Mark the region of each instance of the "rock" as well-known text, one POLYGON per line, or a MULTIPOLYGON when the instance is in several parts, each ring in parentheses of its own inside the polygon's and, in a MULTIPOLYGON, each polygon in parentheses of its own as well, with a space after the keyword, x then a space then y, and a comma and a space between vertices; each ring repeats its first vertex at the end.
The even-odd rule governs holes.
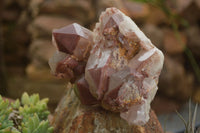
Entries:
POLYGON ((7 7, 5 8, 15 5, 15 7, 23 8, 24 7, 28 4, 29 1, 23 0, 16 0, 18 1, 14 0, 6 0, 1 2, 4 3, 4 7, 7 7))
POLYGON ((165 51, 169 54, 178 54, 183 53, 187 42, 186 36, 182 33, 180 33, 180 41, 178 37, 179 36, 176 36, 175 32, 174 32, 170 30, 166 30, 164 34, 164 47, 165 51))
POLYGON ((190 6, 194 6, 195 4, 200 10, 200 0, 183 0, 185 1, 179 0, 174 0, 172 1, 168 0, 166 3, 167 6, 174 12, 181 14, 183 13, 184 14, 183 12, 187 12, 188 8, 190 8, 190 6))
POLYGON ((39 6, 45 1, 43 0, 30 0, 29 6, 29 10, 31 10, 31 17, 36 18, 34 17, 38 16, 40 9, 39 11, 39 6))
POLYGON ((187 20, 187 24, 188 22, 190 26, 198 24, 198 20, 200 19, 200 14, 199 16, 200 9, 198 5, 196 3, 192 2, 181 14, 182 17, 186 20, 187 20), (192 13, 192 18, 191 16, 192 13))
POLYGON ((131 18, 138 19, 147 17, 147 14, 148 16, 150 12, 149 7, 147 4, 136 2, 131 1, 127 0, 125 0, 124 3, 126 9, 128 13, 128 14, 131 18))
MULTIPOLYGON (((4 56, 5 52, 4 54, 4 46, 3 39, 2 34, 3 36, 2 27, 1 25, 0 27, 0 80, 1 78, 0 82, 1 86, 0 84, 0 93, 1 95, 5 95, 6 94, 7 82, 5 67, 5 63, 4 56)), ((1 12, 1 7, 0 10, 1 12)))
POLYGON ((9 82, 7 90, 7 95, 8 97, 12 97, 13 99, 20 98, 23 93, 26 92, 30 94, 37 93, 39 94, 41 98, 49 98, 49 104, 52 105, 56 105, 60 100, 63 95, 64 91, 65 93, 66 86, 63 81, 53 80, 55 81, 49 80, 45 80, 35 79, 37 80, 30 79, 25 76, 21 76, 22 75, 18 76, 13 76, 7 80, 10 80, 7 82, 9 82), (16 90, 17 88, 17 92, 16 90))
POLYGON ((37 62, 37 64, 40 64, 44 66, 46 65, 47 66, 49 58, 53 55, 56 50, 57 49, 53 46, 51 41, 42 39, 37 39, 39 40, 34 40, 31 44, 29 48, 29 55, 31 59, 33 62, 37 62))
POLYGON ((84 23, 84 24, 94 19, 95 15, 94 7, 93 6, 91 0, 78 0, 74 1, 68 0, 47 0, 49 1, 45 1, 40 4, 39 9, 41 14, 57 14, 70 17, 71 18, 78 20, 84 23), (88 17, 85 17, 86 16, 88 17))
POLYGON ((180 62, 175 61, 171 58, 167 56, 165 56, 165 61, 164 65, 163 70, 160 77, 159 87, 160 92, 164 92, 162 93, 168 96, 176 99, 183 100, 189 100, 187 99, 191 96, 193 89, 193 84, 194 78, 192 74, 186 73, 185 68, 184 70, 183 64, 178 63, 180 62))
POLYGON ((63 17, 57 17, 53 16, 41 15, 42 16, 38 16, 29 27, 29 32, 32 33, 32 37, 33 39, 40 38, 48 38, 50 41, 51 35, 51 33, 53 29, 62 27, 69 24, 73 23, 75 20, 68 19, 63 17))
POLYGON ((13 4, 15 2, 12 0, 6 0, 8 1, 3 1, 4 6, 7 7, 13 4))
POLYGON ((163 49, 163 45, 164 33, 162 29, 157 27, 154 25, 150 24, 146 24, 142 29, 142 30, 145 34, 146 36, 150 38, 151 42, 157 47, 160 49, 163 49))
POLYGON ((19 0, 17 1, 20 7, 25 8, 26 8, 27 5, 28 7, 29 1, 25 0, 19 0))
POLYGON ((26 73, 28 78, 32 80, 39 81, 45 81, 49 82, 52 81, 50 82, 58 81, 58 79, 57 79, 53 76, 52 75, 50 72, 50 69, 46 66, 42 66, 40 63, 39 65, 34 62, 30 63, 26 68, 26 73))
POLYGON ((16 21, 19 16, 20 12, 16 10, 3 10, 1 14, 2 19, 5 21, 16 21))
POLYGON ((179 0, 175 0, 171 1, 173 0, 169 0, 165 2, 167 3, 166 4, 173 12, 180 13, 186 9, 194 0, 183 0, 185 1, 179 0))
POLYGON ((56 48, 50 43, 52 42, 47 40, 41 39, 37 39, 39 40, 34 40, 31 44, 29 48, 29 56, 31 60, 31 62, 26 68, 26 73, 28 78, 32 80, 39 81, 51 81, 53 82, 59 80, 50 74, 50 70, 48 66, 48 59, 53 55, 56 50, 56 48))
POLYGON ((186 33, 188 37, 188 46, 191 50, 193 54, 194 52, 194 55, 198 55, 196 56, 200 57, 200 51, 199 53, 200 47, 200 36, 199 38, 200 34, 200 31, 197 25, 193 26, 190 26, 186 31, 186 33))
POLYGON ((124 5, 123 0, 116 0, 118 1, 114 0, 99 0, 101 1, 97 1, 96 4, 96 9, 97 7, 96 12, 97 10, 96 15, 99 16, 100 16, 101 12, 105 10, 106 8, 111 7, 115 7, 121 10, 126 13, 128 13, 127 10, 124 5))
POLYGON ((181 103, 180 103, 173 99, 171 99, 165 96, 161 95, 157 95, 152 102, 151 106, 152 108, 158 116, 164 114, 162 115, 166 115, 170 113, 174 112, 180 108, 181 107, 181 103))
POLYGON ((21 68, 25 68, 24 67, 27 62, 27 56, 26 58, 27 52, 27 46, 30 40, 29 35, 26 30, 26 26, 17 25, 16 22, 13 26, 4 25, 3 37, 4 49, 5 64, 6 64, 10 67, 16 66, 20 66, 21 68), (12 32, 10 30, 12 26, 12 32))
POLYGON ((150 12, 146 19, 146 23, 152 24, 153 25, 166 24, 170 24, 169 20, 166 15, 161 9, 154 7, 150 6, 152 7, 149 8, 150 12))
POLYGON ((75 95, 72 89, 70 88, 69 88, 60 102, 55 112, 52 124, 54 127, 54 132, 59 133, 81 133, 85 132, 90 133, 112 133, 110 132, 120 133, 163 133, 162 127, 161 126, 155 114, 151 109, 150 113, 150 120, 143 126, 132 125, 132 126, 128 125, 124 120, 120 118, 118 113, 114 113, 109 111, 107 111, 99 107, 91 106, 90 107, 82 105, 75 95))
POLYGON ((193 98, 195 102, 200 103, 200 87, 197 87, 194 93, 192 94, 194 94, 193 98))
POLYGON ((200 9, 200 0, 195 0, 195 2, 198 6, 200 9))

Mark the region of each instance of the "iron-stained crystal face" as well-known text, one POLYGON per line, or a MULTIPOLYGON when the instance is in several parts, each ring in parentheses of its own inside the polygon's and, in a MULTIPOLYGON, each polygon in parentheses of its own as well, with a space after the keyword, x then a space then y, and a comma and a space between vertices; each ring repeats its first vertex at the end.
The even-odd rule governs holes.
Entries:
POLYGON ((78 77, 84 73, 86 63, 91 49, 92 41, 92 32, 89 30, 79 25, 79 24, 74 23, 72 24, 62 28, 53 30, 53 37, 52 35, 53 40, 53 44, 57 47, 57 51, 54 55, 49 61, 50 66, 53 74, 58 77, 67 79, 68 80, 72 82, 74 82, 77 78, 78 77))
POLYGON ((74 23, 72 24, 67 26, 60 29, 57 29, 53 30, 53 39, 54 39, 56 44, 55 44, 59 51, 69 54, 74 54, 78 56, 78 57, 82 57, 84 55, 85 49, 89 46, 87 45, 91 45, 92 37, 92 32, 89 30, 79 25, 79 24, 74 23), (80 52, 83 55, 81 56, 79 56, 80 52))

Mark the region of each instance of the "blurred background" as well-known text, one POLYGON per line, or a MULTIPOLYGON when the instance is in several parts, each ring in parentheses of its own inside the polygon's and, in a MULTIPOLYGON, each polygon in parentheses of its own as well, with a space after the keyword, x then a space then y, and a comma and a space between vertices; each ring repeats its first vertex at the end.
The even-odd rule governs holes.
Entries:
MULTIPOLYGON (((14 99, 19 98, 24 91, 30 93, 39 93, 41 97, 49 97, 50 100, 49 105, 52 113, 64 93, 67 83, 63 80, 58 80, 51 75, 48 64, 48 60, 56 50, 51 43, 51 31, 55 28, 59 28, 74 22, 78 23, 90 29, 93 29, 101 12, 108 7, 117 7, 127 15, 130 16, 151 41, 155 45, 162 50, 165 56, 165 61, 163 70, 160 77, 159 86, 159 90, 152 104, 152 106, 164 128, 168 131, 180 133, 184 130, 184 126, 180 120, 174 112, 178 110, 187 121, 187 114, 188 106, 184 105, 191 99, 193 103, 191 108, 196 103, 200 103, 200 0, 1 0, 0 9, 0 95, 14 99), (177 123, 177 120, 180 126, 174 126, 173 122, 177 123)), ((200 123, 200 111, 197 116, 196 126, 198 127, 200 123)))

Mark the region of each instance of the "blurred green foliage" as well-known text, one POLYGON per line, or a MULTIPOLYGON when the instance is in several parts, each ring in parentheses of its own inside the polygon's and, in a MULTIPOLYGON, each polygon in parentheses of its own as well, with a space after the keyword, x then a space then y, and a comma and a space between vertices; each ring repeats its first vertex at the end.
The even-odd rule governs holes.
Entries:
POLYGON ((0 95, 0 133, 52 133, 53 131, 53 127, 51 127, 49 122, 47 119, 49 112, 47 109, 47 105, 48 99, 42 99, 41 101, 38 94, 34 94, 30 96, 26 93, 25 92, 22 96, 21 101, 17 100, 16 101, 12 103, 7 100, 3 100, 3 99, 0 95))

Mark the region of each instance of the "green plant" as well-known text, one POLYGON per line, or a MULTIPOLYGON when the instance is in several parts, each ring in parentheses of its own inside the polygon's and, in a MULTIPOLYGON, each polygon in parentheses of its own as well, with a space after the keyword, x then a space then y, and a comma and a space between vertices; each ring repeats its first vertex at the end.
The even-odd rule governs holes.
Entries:
POLYGON ((195 133, 195 127, 196 117, 198 104, 196 104, 193 115, 193 116, 192 118, 191 107, 191 99, 189 102, 189 115, 188 113, 189 117, 189 120, 186 122, 183 117, 184 116, 181 116, 176 110, 176 112, 179 117, 183 122, 185 126, 185 132, 183 133, 195 133))
POLYGON ((38 94, 34 94, 30 96, 26 93, 25 92, 22 96, 21 101, 17 100, 15 102, 11 103, 7 100, 3 100, 1 96, 0 97, 0 133, 52 133, 53 131, 53 127, 51 127, 49 122, 47 119, 49 112, 47 109, 47 105, 48 99, 42 99, 41 101, 38 94))

